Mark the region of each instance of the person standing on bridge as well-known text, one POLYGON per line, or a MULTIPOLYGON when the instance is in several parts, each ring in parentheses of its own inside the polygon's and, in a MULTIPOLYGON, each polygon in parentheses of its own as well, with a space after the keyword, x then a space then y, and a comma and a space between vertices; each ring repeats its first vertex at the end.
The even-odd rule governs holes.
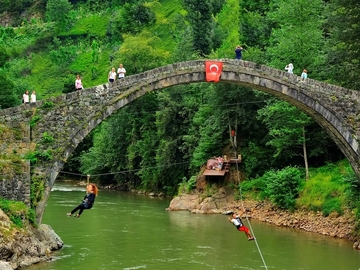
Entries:
POLYGON ((76 75, 75 86, 76 90, 79 90, 83 89, 83 85, 81 80, 80 75, 76 75))
POLYGON ((305 68, 302 72, 301 77, 304 82, 307 78, 307 71, 305 68))
POLYGON ((116 75, 115 68, 112 68, 108 75, 108 80, 111 84, 112 83, 116 80, 116 75))
POLYGON ((23 95, 22 101, 24 104, 28 104, 29 102, 29 92, 27 89, 23 95))
POLYGON ((92 184, 88 184, 86 188, 87 192, 81 204, 80 204, 76 207, 69 213, 67 213, 67 216, 70 217, 76 212, 79 210, 79 213, 74 217, 80 218, 80 216, 84 210, 89 209, 90 209, 93 207, 95 200, 96 197, 98 193, 98 189, 96 185, 91 183, 92 184))
POLYGON ((287 70, 287 72, 293 74, 293 71, 294 67, 292 63, 289 63, 289 64, 285 66, 285 70, 287 70))
POLYGON ((120 64, 118 70, 117 69, 118 78, 121 79, 125 77, 126 70, 125 69, 124 67, 123 69, 123 64, 120 64))
POLYGON ((32 103, 36 102, 36 95, 35 91, 32 91, 32 93, 30 97, 30 103, 32 103))
POLYGON ((237 45, 235 50, 236 58, 237 60, 241 60, 242 58, 242 52, 243 48, 239 45, 237 45))

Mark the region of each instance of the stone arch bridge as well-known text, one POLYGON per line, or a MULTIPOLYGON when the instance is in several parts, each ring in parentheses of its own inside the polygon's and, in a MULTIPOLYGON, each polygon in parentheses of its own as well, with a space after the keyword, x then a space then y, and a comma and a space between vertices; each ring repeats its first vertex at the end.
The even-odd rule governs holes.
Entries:
MULTIPOLYGON (((59 172, 70 155, 78 145, 90 132, 94 128, 110 115, 134 100, 152 91, 176 85, 201 82, 206 82, 205 60, 198 60, 176 63, 127 77, 111 85, 105 84, 40 101, 33 104, 26 104, 0 111, 0 175, 1 179, 0 190, 0 196, 5 198, 24 202, 29 205, 32 196, 38 202, 36 209, 37 219, 40 224, 46 202, 59 172), (30 166, 29 158, 38 160, 30 166), (30 198, 30 181, 33 191, 30 198)), ((211 61, 222 62, 222 72, 219 82, 240 85, 266 92, 290 103, 309 115, 321 126, 325 129, 350 162, 356 174, 360 177, 359 148, 360 126, 360 92, 347 89, 310 79, 301 82, 299 77, 276 69, 250 62, 224 59, 211 61)))

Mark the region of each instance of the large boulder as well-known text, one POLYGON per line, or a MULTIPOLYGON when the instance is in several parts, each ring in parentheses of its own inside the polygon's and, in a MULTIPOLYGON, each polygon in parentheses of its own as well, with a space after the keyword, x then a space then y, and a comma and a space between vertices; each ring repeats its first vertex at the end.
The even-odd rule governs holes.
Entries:
POLYGON ((9 262, 0 261, 0 270, 14 270, 14 269, 9 262))
POLYGON ((189 211, 193 213, 212 214, 218 214, 223 212, 223 208, 227 206, 231 202, 233 201, 233 193, 230 189, 228 190, 224 188, 217 189, 213 189, 216 190, 214 194, 205 197, 203 194, 182 194, 174 198, 170 203, 170 205, 166 210, 174 211, 185 210, 189 211))
POLYGON ((11 226, 11 221, 4 212, 0 209, 0 237, 2 241, 0 245, 0 269, 16 269, 30 266, 37 263, 52 260, 51 251, 60 249, 63 245, 62 241, 49 225, 43 224, 36 228, 29 224, 25 229, 17 229, 11 226))

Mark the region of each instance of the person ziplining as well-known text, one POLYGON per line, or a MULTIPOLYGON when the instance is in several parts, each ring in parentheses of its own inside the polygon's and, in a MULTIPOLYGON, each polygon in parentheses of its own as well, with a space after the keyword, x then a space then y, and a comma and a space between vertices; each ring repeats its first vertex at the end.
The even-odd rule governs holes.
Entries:
POLYGON ((96 185, 94 184, 88 184, 86 188, 87 192, 81 204, 80 204, 76 207, 69 213, 67 213, 67 216, 70 217, 76 212, 79 210, 79 213, 75 215, 75 217, 80 218, 80 216, 84 210, 89 209, 90 209, 93 207, 95 200, 96 197, 98 193, 98 189, 96 185))
POLYGON ((233 212, 232 217, 229 217, 228 220, 236 227, 238 231, 243 231, 247 237, 248 239, 248 241, 254 240, 254 238, 251 234, 249 230, 243 223, 240 217, 234 213, 233 212))

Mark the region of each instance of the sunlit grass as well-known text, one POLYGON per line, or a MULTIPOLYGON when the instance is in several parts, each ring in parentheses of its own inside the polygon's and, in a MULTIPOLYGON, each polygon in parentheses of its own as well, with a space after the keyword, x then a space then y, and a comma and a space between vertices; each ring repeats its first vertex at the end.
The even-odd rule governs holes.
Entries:
POLYGON ((61 33, 61 36, 74 36, 79 35, 90 34, 94 36, 101 37, 105 36, 108 23, 111 18, 111 14, 102 15, 98 14, 94 14, 86 17, 80 18, 69 31, 61 33))
POLYGON ((316 211, 322 211, 325 216, 333 212, 338 212, 340 215, 342 211, 341 205, 345 205, 346 199, 346 190, 350 188, 350 184, 344 180, 350 169, 351 172, 350 166, 345 160, 336 164, 329 164, 320 168, 312 170, 310 179, 305 182, 303 189, 297 202, 297 207, 299 208, 316 211))

